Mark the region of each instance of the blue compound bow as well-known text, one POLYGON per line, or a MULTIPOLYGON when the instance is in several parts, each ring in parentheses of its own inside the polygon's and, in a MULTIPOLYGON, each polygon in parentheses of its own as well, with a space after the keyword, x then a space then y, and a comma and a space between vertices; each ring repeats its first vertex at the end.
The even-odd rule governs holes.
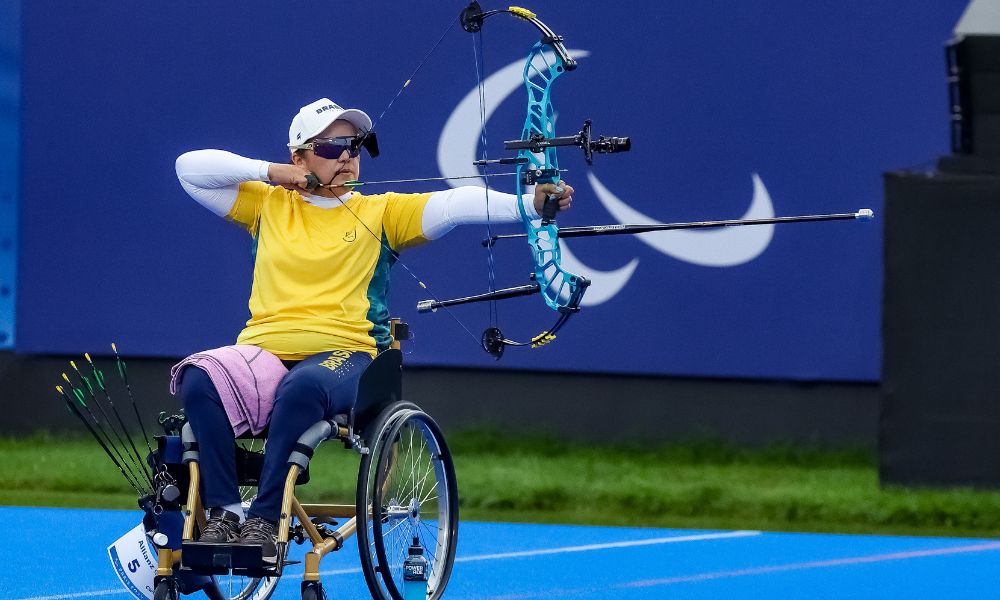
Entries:
MULTIPOLYGON (((558 210, 558 199, 550 195, 545 201, 540 220, 528 213, 524 204, 534 199, 524 197, 524 186, 561 183, 557 151, 558 146, 577 146, 583 150, 587 163, 591 165, 594 152, 608 153, 630 150, 630 138, 619 137, 591 139, 591 121, 585 121, 583 129, 575 136, 555 137, 555 115, 551 94, 554 83, 561 75, 576 68, 577 64, 565 48, 562 37, 556 34, 530 11, 519 7, 483 12, 478 2, 473 2, 460 14, 460 23, 467 32, 479 33, 486 17, 506 13, 530 23, 540 31, 541 39, 530 49, 523 71, 523 79, 527 95, 526 117, 520 139, 505 142, 505 149, 518 151, 516 158, 475 161, 477 167, 492 164, 516 164, 518 206, 533 259, 532 284, 492 291, 481 295, 444 301, 428 300, 418 304, 418 311, 426 312, 453 305, 502 299, 540 293, 548 306, 559 313, 556 323, 525 343, 507 339, 495 324, 488 328, 482 336, 482 347, 498 359, 506 346, 541 346, 552 340, 571 315, 579 311, 582 298, 590 282, 586 277, 569 272, 562 267, 556 214, 558 210)), ((477 69, 481 91, 482 85, 481 70, 477 69)), ((487 243, 487 248, 491 254, 493 243, 487 243)))

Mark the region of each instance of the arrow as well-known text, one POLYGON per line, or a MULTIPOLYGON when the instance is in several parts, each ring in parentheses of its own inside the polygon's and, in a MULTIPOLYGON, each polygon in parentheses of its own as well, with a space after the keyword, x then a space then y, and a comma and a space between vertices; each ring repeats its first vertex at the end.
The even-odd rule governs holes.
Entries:
MULTIPOLYGON (((624 224, 559 228, 559 234, 561 238, 635 234, 657 231, 772 224, 842 220, 871 220, 874 216, 873 210, 865 208, 853 213, 846 213, 777 217, 757 219, 741 219, 642 225, 632 225, 624 224)), ((490 247, 500 240, 526 237, 526 234, 516 234, 494 235, 482 241, 483 246, 490 247)))

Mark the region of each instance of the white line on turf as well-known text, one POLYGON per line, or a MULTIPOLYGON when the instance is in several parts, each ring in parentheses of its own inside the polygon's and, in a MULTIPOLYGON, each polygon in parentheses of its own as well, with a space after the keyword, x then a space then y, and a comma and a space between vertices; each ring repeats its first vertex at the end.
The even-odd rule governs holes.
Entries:
POLYGON ((806 562, 766 566, 726 571, 720 571, 668 578, 633 581, 618 586, 624 588, 640 588, 719 579, 804 570, 903 560, 1000 550, 1000 542, 985 543, 965 546, 909 551, 806 562))
POLYGON ((99 596, 115 594, 129 594, 130 592, 123 588, 115 588, 115 589, 92 591, 88 592, 80 592, 46 596, 42 596, 18 599, 19 600, 57 600, 73 598, 78 598, 99 596))
POLYGON ((871 555, 855 556, 825 560, 762 566, 724 571, 715 571, 655 579, 640 580, 613 584, 600 588, 558 589, 549 589, 491 597, 491 600, 526 600, 559 597, 573 597, 582 595, 599 593, 606 595, 611 591, 640 588, 648 588, 778 573, 904 560, 1000 550, 1000 541, 979 544, 871 555))
MULTIPOLYGON (((573 546, 560 547, 501 553, 466 556, 460 556, 455 559, 457 563, 531 557, 535 556, 633 547, 653 545, 746 537, 760 535, 761 531, 744 531, 739 531, 664 537, 648 539, 573 546)), ((353 568, 328 571, 321 571, 319 575, 336 575, 350 573, 361 573, 361 568, 353 568)))
MULTIPOLYGON (((654 545, 749 537, 760 535, 760 531, 742 531, 737 531, 674 536, 583 545, 548 548, 511 552, 456 557, 456 562, 466 562, 498 560, 556 554, 636 547, 654 545)), ((128 593, 124 588, 112 589, 44 596, 25 597, 16 600, 59 600, 128 593)), ((360 568, 352 568, 323 571, 319 572, 321 576, 329 576, 362 572, 360 568)))
POLYGON ((482 555, 477 555, 456 558, 456 562, 466 562, 515 558, 588 551, 677 543, 747 537, 760 535, 761 531, 734 531, 725 532, 654 538, 649 539, 584 545, 541 549, 482 555))

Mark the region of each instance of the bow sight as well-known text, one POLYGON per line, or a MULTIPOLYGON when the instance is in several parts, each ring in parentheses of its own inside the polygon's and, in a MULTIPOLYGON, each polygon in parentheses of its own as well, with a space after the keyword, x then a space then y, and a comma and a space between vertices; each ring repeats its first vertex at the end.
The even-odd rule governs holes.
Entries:
MULTIPOLYGON (((581 131, 574 136, 554 137, 550 138, 537 131, 530 134, 527 139, 504 141, 504 149, 541 155, 547 149, 562 146, 577 146, 582 148, 587 165, 593 165, 593 153, 611 153, 624 152, 631 149, 630 137, 606 137, 602 135, 596 141, 592 140, 592 122, 587 118, 581 131)), ((559 182, 559 168, 539 168, 520 169, 520 181, 522 185, 533 185, 540 182, 559 182)), ((558 200, 551 197, 545 201, 542 213, 542 225, 554 223, 558 207, 558 200)), ((526 163, 528 159, 519 154, 520 160, 526 163)))
POLYGON ((588 165, 593 165, 593 156, 595 152, 605 154, 629 151, 631 147, 630 137, 612 137, 600 136, 596 141, 592 139, 592 121, 587 118, 581 131, 574 136, 569 136, 548 138, 537 132, 530 135, 528 139, 505 141, 503 146, 508 150, 526 150, 533 153, 539 153, 550 147, 565 146, 578 146, 583 150, 585 159, 588 165))

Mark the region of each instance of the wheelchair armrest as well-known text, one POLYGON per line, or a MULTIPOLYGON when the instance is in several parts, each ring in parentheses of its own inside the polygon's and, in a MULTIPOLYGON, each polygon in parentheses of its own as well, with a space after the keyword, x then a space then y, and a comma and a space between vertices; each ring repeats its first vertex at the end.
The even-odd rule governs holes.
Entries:
POLYGON ((181 440, 183 448, 182 459, 182 464, 187 464, 192 461, 197 461, 199 458, 199 453, 198 444, 193 432, 193 429, 189 422, 185 422, 181 431, 181 440))
POLYGON ((340 432, 340 425, 332 420, 321 420, 304 432, 297 441, 288 460, 288 464, 296 464, 303 469, 307 468, 316 448, 324 441, 337 437, 340 432))

